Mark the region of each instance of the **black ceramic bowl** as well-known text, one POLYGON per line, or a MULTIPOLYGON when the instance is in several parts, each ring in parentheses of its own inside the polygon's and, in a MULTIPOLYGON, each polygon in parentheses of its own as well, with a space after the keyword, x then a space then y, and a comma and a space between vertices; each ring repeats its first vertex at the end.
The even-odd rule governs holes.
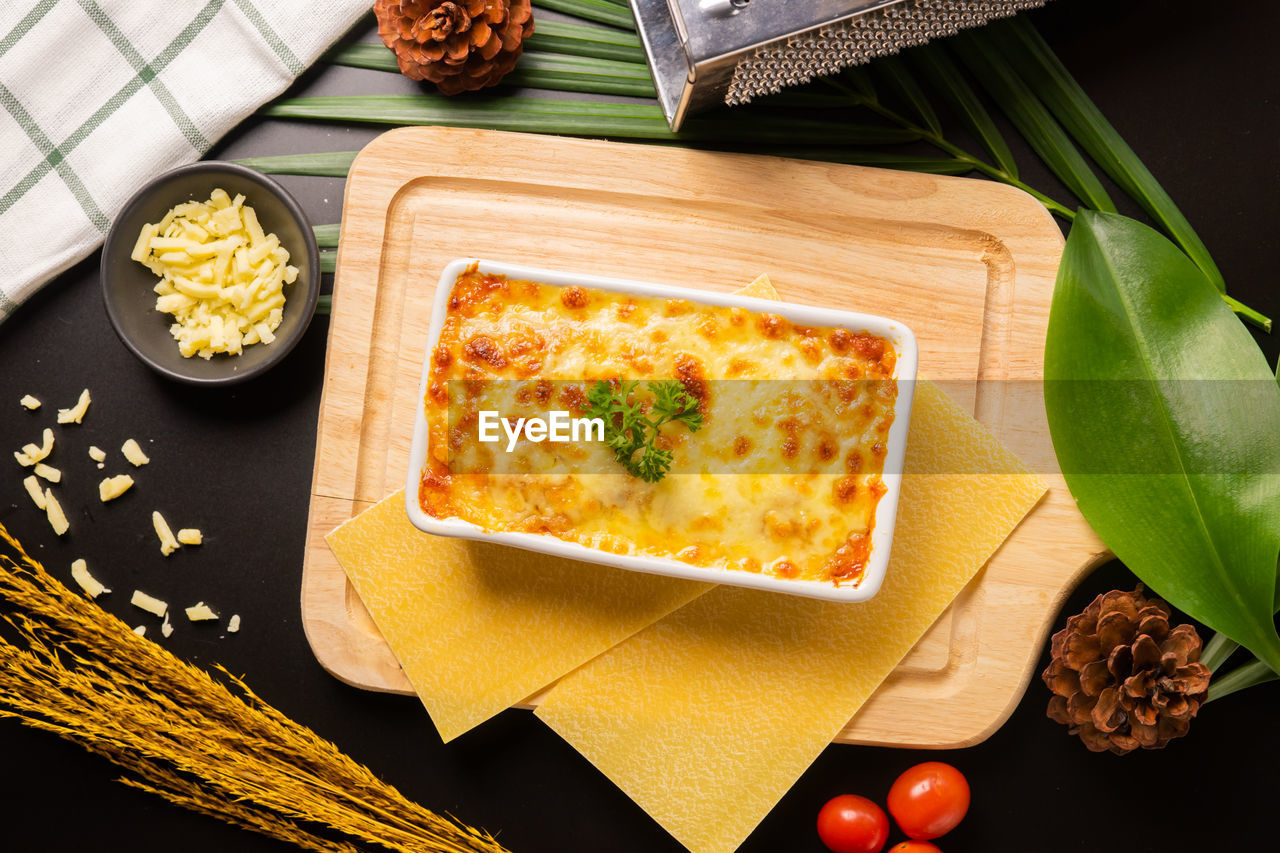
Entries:
POLYGON ((319 253, 313 230, 297 202, 277 183, 252 169, 233 163, 206 160, 165 173, 140 189, 121 210, 108 233, 102 253, 101 274, 106 311, 119 338, 141 361, 168 378, 195 385, 225 385, 240 382, 262 373, 284 358, 302 338, 313 316, 320 291, 319 253), (175 205, 193 200, 205 201, 216 188, 245 196, 245 204, 253 208, 264 231, 276 234, 298 272, 295 283, 284 286, 285 303, 282 320, 272 343, 247 345, 240 355, 216 354, 210 359, 184 358, 169 330, 173 317, 155 310, 157 276, 130 256, 143 225, 158 222, 175 205))

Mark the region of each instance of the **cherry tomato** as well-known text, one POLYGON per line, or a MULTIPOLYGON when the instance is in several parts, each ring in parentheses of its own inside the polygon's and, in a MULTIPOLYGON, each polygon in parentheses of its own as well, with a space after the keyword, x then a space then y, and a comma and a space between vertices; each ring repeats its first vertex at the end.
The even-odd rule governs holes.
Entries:
POLYGON ((824 844, 834 853, 880 853, 886 843, 890 829, 889 821, 884 811, 873 801, 857 795, 839 795, 827 802, 820 811, 817 820, 817 831, 824 844))
POLYGON ((888 795, 888 809, 904 833, 912 839, 925 840, 940 837, 955 828, 966 814, 970 803, 970 790, 967 780, 960 771, 948 764, 940 762, 926 762, 907 769, 894 783, 888 795))
POLYGON ((901 842, 890 849, 889 853, 943 853, 938 847, 927 841, 921 841, 914 840, 910 841, 901 842))

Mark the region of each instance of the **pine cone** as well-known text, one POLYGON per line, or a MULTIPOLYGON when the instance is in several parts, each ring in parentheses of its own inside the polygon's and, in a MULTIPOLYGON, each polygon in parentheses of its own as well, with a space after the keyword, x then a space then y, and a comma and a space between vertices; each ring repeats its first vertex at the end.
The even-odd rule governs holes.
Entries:
POLYGON ((1068 619, 1066 627, 1052 636, 1050 664, 1041 676, 1054 695, 1049 701, 1048 716, 1078 734, 1089 750, 1125 754, 1137 748, 1156 749, 1187 733, 1191 721, 1206 698, 1211 671, 1200 662, 1201 640, 1192 624, 1184 624, 1170 630, 1170 608, 1162 600, 1144 597, 1141 584, 1133 592, 1113 591, 1097 597, 1083 612, 1068 619))
POLYGON ((494 85, 511 70, 523 50, 523 41, 535 31, 530 0, 376 0, 374 6, 380 38, 395 52, 401 72, 412 79, 432 81, 443 94, 450 95, 494 85))

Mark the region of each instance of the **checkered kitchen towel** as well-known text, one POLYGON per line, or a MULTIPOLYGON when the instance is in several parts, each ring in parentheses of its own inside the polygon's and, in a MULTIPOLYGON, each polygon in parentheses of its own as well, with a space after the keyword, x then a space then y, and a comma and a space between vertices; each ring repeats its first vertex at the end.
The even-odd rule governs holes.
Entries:
POLYGON ((0 322, 52 277, 91 253, 103 240, 114 214, 140 185, 164 171, 198 159, 227 131, 281 91, 370 8, 372 0, 0 0, 0 322))

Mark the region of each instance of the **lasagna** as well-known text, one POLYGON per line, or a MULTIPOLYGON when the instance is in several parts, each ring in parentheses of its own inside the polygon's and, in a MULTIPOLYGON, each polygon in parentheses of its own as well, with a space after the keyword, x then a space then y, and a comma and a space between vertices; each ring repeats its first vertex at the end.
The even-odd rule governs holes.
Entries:
POLYGON ((878 503, 886 490, 884 463, 898 389, 894 378, 897 355, 891 342, 864 331, 798 325, 777 314, 573 286, 561 287, 479 272, 473 267, 456 278, 429 367, 424 403, 429 439, 417 500, 430 517, 463 519, 489 531, 539 533, 612 553, 662 557, 690 564, 850 586, 858 583, 869 560, 878 503), (655 483, 633 476, 619 465, 610 447, 587 430, 572 442, 481 439, 482 414, 511 423, 559 410, 584 420, 592 411, 587 397, 601 380, 615 388, 634 387, 641 406, 646 381, 676 380, 697 404, 702 423, 696 432, 674 423, 659 429, 656 444, 673 455, 671 469, 655 483))

